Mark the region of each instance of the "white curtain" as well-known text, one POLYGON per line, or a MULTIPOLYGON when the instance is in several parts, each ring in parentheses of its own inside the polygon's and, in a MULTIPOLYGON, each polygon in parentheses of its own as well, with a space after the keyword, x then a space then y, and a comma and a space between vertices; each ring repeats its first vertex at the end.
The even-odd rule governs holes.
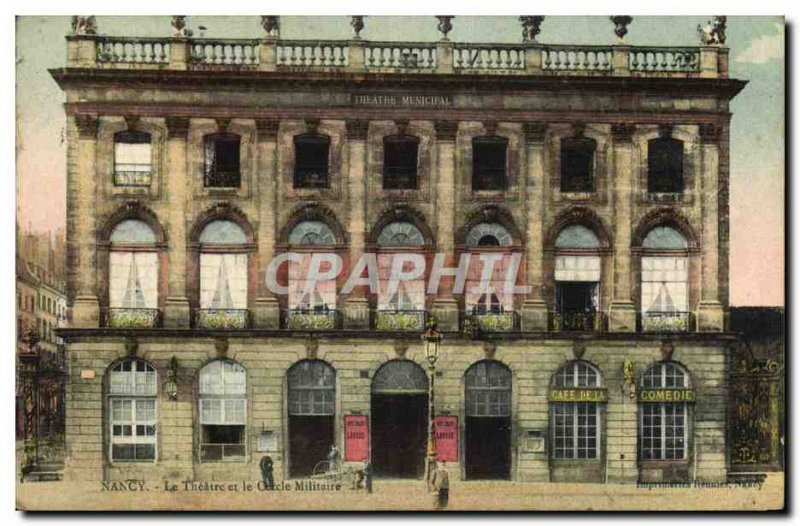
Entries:
POLYGON ((127 143, 117 142, 115 145, 115 171, 138 172, 150 172, 151 168, 151 145, 148 143, 127 143))
POLYGON ((200 301, 202 309, 247 309, 247 254, 201 254, 200 261, 200 301))
POLYGON ((301 254, 302 262, 289 261, 288 288, 289 309, 306 309, 323 308, 336 309, 337 283, 335 279, 317 281, 314 285, 313 290, 307 290, 307 280, 309 273, 312 254, 301 254))
POLYGON ((642 290, 641 301, 642 311, 665 312, 688 312, 688 259, 684 257, 643 257, 641 273, 642 279, 642 290))
POLYGON ((110 308, 144 308, 153 309, 157 308, 158 290, 158 254, 151 252, 110 252, 109 294, 110 308))
MULTIPOLYGON (((378 310, 424 310, 425 302, 425 279, 419 279, 397 282, 397 289, 390 294, 389 287, 392 276, 391 269, 394 256, 389 254, 382 254, 377 256, 379 281, 378 310)), ((403 270, 408 273, 412 270, 411 263, 407 262, 403 270)))

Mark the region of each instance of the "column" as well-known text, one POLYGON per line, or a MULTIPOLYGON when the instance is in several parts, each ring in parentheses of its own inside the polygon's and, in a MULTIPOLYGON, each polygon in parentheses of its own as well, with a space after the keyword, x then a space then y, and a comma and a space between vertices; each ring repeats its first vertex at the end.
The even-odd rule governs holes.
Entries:
POLYGON ((719 299, 719 223, 719 147, 720 127, 714 123, 700 126, 702 145, 701 187, 702 231, 701 290, 700 301, 696 315, 698 331, 721 331, 724 327, 724 313, 722 304, 719 299))
MULTIPOLYGON (((458 122, 435 122, 437 167, 435 180, 435 200, 437 253, 446 254, 445 263, 446 267, 455 267, 458 263, 455 252, 455 209, 456 205, 455 158, 455 141, 458 129, 458 122)), ((438 323, 439 331, 457 331, 459 327, 459 310, 458 303, 453 296, 453 279, 443 278, 440 282, 436 297, 433 301, 432 314, 438 323)))
MULTIPOLYGON (((366 215, 365 205, 367 177, 366 172, 366 143, 369 121, 352 120, 346 122, 349 166, 347 184, 348 190, 349 220, 348 231, 350 235, 349 258, 350 263, 348 270, 352 269, 364 252, 365 245, 366 215)), ((369 303, 363 287, 356 287, 344 302, 344 318, 345 328, 354 329, 369 329, 369 303)))
POLYGON ((276 232, 276 215, 277 209, 276 198, 277 186, 279 178, 277 172, 277 134, 279 127, 279 121, 275 119, 262 119, 256 121, 257 133, 257 180, 255 185, 258 198, 259 211, 258 234, 258 290, 254 308, 254 324, 256 328, 266 328, 275 329, 280 328, 280 308, 278 300, 266 285, 266 270, 275 254, 276 232))
POLYGON ((68 237, 70 257, 70 276, 75 292, 72 308, 71 326, 84 328, 99 327, 100 315, 97 287, 96 213, 96 146, 98 118, 92 115, 75 115, 74 120, 77 130, 77 140, 68 166, 70 183, 68 205, 68 223, 72 235, 68 237))
POLYGON ((608 324, 610 332, 634 332, 636 328, 636 311, 632 296, 631 226, 632 220, 632 204, 634 180, 632 161, 633 151, 632 136, 635 131, 635 126, 626 124, 613 124, 612 128, 613 142, 613 229, 614 235, 613 258, 613 289, 610 307, 608 324))
POLYGON ((186 231, 187 215, 186 215, 189 186, 187 178, 187 137, 190 119, 183 117, 167 117, 165 121, 167 129, 167 151, 166 174, 167 194, 169 202, 169 214, 168 218, 170 227, 169 250, 168 295, 165 302, 164 326, 169 328, 190 327, 190 307, 187 295, 186 278, 187 272, 186 231))
POLYGON ((525 137, 526 197, 526 251, 527 285, 531 286, 531 291, 525 299, 522 306, 522 331, 548 331, 548 314, 544 288, 543 260, 545 197, 544 178, 544 152, 547 123, 527 122, 522 126, 525 137))

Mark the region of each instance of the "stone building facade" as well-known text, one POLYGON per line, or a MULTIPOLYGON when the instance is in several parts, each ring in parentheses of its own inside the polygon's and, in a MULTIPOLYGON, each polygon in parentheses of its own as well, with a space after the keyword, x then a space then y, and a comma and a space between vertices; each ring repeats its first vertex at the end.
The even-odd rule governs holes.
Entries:
POLYGON ((369 457, 378 476, 417 478, 425 451, 428 375, 420 336, 426 319, 435 319, 443 336, 435 372, 435 415, 442 426, 456 425, 455 442, 436 441, 455 478, 615 482, 725 479, 727 467, 725 416, 727 349, 736 337, 725 331, 728 300, 729 102, 745 84, 727 77, 728 50, 720 43, 684 48, 548 46, 529 40, 521 44, 402 43, 289 41, 278 39, 267 16, 261 40, 149 39, 101 36, 82 30, 67 37, 68 67, 50 72, 66 94, 68 153, 68 294, 71 328, 61 332, 68 341, 70 376, 67 400, 67 474, 74 479, 259 480, 259 460, 269 454, 277 479, 313 476, 333 443, 352 467, 369 457), (343 295, 344 276, 331 280, 318 299, 274 294, 264 279, 271 260, 284 252, 334 252, 351 268, 364 253, 397 253, 407 249, 455 267, 461 254, 522 255, 517 283, 531 286, 525 295, 438 293, 386 298, 362 285, 343 295), (345 428, 366 415, 367 441, 345 428), (400 228, 407 245, 388 235, 400 228))

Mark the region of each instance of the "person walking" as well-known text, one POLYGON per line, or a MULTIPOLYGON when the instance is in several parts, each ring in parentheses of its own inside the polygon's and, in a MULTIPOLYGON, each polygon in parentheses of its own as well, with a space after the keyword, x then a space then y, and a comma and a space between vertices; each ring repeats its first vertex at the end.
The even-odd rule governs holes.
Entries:
POLYGON ((274 484, 273 461, 269 455, 265 455, 260 462, 260 467, 263 481, 266 489, 269 490, 274 490, 274 484))
POLYGON ((449 499, 449 475, 447 471, 445 461, 438 464, 433 477, 433 487, 437 497, 436 505, 439 510, 447 507, 449 499))
POLYGON ((364 482, 367 493, 372 493, 372 472, 371 465, 368 459, 365 459, 363 464, 362 471, 364 475, 364 482))

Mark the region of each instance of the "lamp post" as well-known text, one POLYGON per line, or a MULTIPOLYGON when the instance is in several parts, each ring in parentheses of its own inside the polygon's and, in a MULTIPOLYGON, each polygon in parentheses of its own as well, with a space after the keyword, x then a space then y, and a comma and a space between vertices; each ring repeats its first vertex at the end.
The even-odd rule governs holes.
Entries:
POLYGON ((425 343, 425 352, 428 363, 429 378, 428 397, 428 433, 425 472, 426 483, 429 490, 431 489, 432 479, 431 475, 435 461, 436 449, 434 423, 434 398, 435 364, 438 357, 439 345, 442 339, 441 333, 436 330, 437 324, 435 320, 431 319, 428 323, 428 329, 422 334, 422 339, 425 343))

